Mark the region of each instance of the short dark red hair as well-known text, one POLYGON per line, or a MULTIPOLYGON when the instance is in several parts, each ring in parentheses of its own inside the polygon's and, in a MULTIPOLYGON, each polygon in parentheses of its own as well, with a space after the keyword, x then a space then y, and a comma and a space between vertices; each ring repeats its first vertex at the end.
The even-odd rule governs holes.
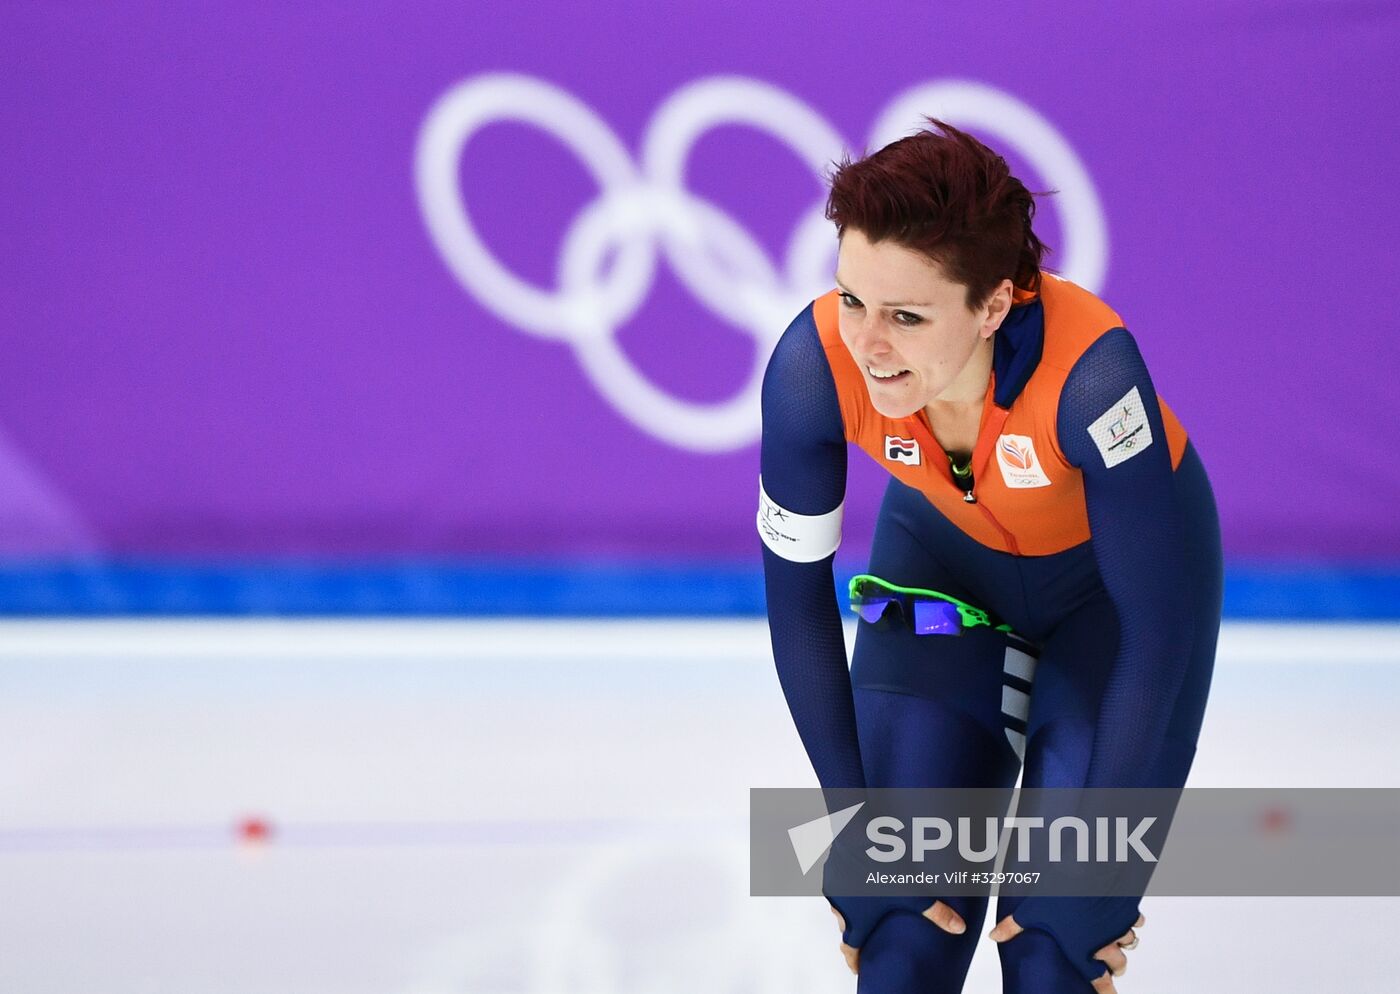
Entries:
POLYGON ((839 235, 853 227, 873 242, 889 239, 936 260, 951 280, 966 285, 969 310, 983 305, 1000 282, 1008 277, 1017 288, 1039 291, 1041 260, 1047 250, 1032 230, 1036 197, 1010 171, 1005 159, 967 133, 933 117, 926 118, 929 127, 858 160, 844 158, 834 170, 825 216, 836 224, 839 235))

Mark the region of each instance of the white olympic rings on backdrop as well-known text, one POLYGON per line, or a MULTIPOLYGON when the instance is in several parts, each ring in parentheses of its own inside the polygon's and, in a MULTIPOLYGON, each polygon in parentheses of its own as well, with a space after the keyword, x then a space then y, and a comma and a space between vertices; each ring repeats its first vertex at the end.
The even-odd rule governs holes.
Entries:
MULTIPOLYGON (((807 302, 830 288, 835 248, 834 233, 822 215, 825 198, 824 170, 844 153, 841 136, 823 117, 779 87, 746 77, 713 77, 686 84, 661 105, 646 129, 639 168, 619 138, 591 108, 551 83, 521 74, 489 74, 456 84, 433 105, 420 131, 415 162, 417 193, 427 228, 450 270, 478 302, 521 331, 569 343, 600 393, 641 430, 681 448, 717 453, 742 447, 757 439, 759 394, 767 358, 786 325, 807 302), (506 120, 532 125, 555 137, 576 155, 600 187, 600 195, 577 214, 564 237, 557 269, 558 290, 549 291, 522 279, 500 262, 477 233, 457 178, 460 159, 470 138, 485 126, 506 120), (668 395, 640 372, 615 339, 617 331, 638 311, 651 287, 660 246, 679 280, 715 315, 752 335, 757 345, 751 375, 736 395, 717 403, 692 403, 668 395), (771 135, 788 146, 811 171, 813 201, 795 225, 780 269, 746 228, 723 209, 685 190, 687 163, 698 138, 721 125, 743 125, 771 135)), ((1100 288, 1106 270, 1108 246, 1104 214, 1090 176, 1068 142, 1038 112, 1002 91, 972 82, 948 81, 920 85, 898 96, 878 118, 867 147, 875 149, 919 127, 925 114, 989 132, 1025 157, 1059 195, 1051 200, 1062 218, 1064 275, 1091 290, 1100 288)))

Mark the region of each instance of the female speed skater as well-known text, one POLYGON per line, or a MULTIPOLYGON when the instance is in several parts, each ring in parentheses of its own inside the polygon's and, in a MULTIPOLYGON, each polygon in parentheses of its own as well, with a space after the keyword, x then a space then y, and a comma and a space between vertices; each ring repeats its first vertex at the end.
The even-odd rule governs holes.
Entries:
MULTIPOLYGON (((1034 199, 1000 156, 961 130, 931 118, 926 129, 835 169, 826 210, 840 240, 834 290, 812 302, 789 326, 772 354, 764 382, 759 524, 771 638, 779 680, 801 739, 822 788, 1011 787, 1020 771, 1023 787, 1182 787, 1191 766, 1211 679, 1221 607, 1221 557, 1216 507, 1203 465, 1176 416, 1159 398, 1133 337, 1117 314, 1094 294, 1041 268, 1045 248, 1033 231, 1034 199), (927 637, 909 617, 862 617, 848 670, 833 572, 845 494, 847 443, 857 445, 892 475, 879 512, 868 569, 872 590, 938 591, 994 614, 1036 649, 1019 653, 994 625, 968 629, 958 638, 927 637)), ((988 909, 989 896, 831 897, 845 956, 862 992, 960 992, 988 909)), ((1007 994, 1112 991, 1143 921, 1136 898, 1002 896, 993 927, 1007 994)))

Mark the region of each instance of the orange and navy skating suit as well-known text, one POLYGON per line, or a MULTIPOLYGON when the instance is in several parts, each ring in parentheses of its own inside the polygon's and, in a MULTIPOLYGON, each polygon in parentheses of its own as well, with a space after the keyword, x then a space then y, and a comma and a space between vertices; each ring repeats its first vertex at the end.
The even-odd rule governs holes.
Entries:
MULTIPOLYGON (((838 294, 819 297, 792 322, 775 349, 764 382, 760 512, 768 616, 778 674, 799 735, 823 787, 1009 785, 1024 762, 1023 786, 1181 786, 1190 767, 1208 692, 1220 615, 1221 566, 1217 515, 1205 470, 1178 419, 1158 396, 1136 344, 1117 313, 1095 295, 1047 272, 1036 293, 1020 290, 993 341, 993 365, 969 478, 956 477, 923 412, 901 420, 883 417, 870 402, 862 375, 838 334, 838 294), (847 444, 856 444, 890 474, 867 571, 901 586, 940 590, 991 611, 1036 646, 1035 665, 1013 664, 1004 640, 981 628, 957 638, 920 637, 907 630, 861 622, 849 671, 832 568, 844 500, 847 444)), ((1136 917, 1136 901, 1095 910, 1034 898, 1003 900, 997 919, 1017 907, 1018 922, 1053 936, 1083 979, 1103 972, 1080 948, 1136 917)), ((847 936, 866 940, 877 921, 868 917, 847 936)))

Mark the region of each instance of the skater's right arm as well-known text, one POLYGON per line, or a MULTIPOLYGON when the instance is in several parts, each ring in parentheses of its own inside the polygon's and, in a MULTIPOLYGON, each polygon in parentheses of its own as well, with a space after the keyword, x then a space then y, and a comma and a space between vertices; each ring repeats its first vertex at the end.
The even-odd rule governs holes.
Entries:
POLYGON ((765 375, 762 394, 761 492, 758 525, 762 539, 767 611, 777 673, 795 725, 822 788, 865 787, 840 611, 835 592, 832 563, 839 538, 846 479, 846 443, 835 383, 809 306, 792 322, 776 346, 765 375))
MULTIPOLYGON (((809 307, 790 325, 775 349, 763 383, 762 488, 758 521, 763 546, 768 618, 777 672, 795 724, 822 788, 865 788, 856 727, 855 712, 832 566, 839 535, 846 480, 846 439, 834 380, 809 307)), ((859 971, 859 949, 885 916, 899 909, 922 915, 948 933, 961 934, 967 925, 949 905, 930 897, 894 896, 828 897, 842 930, 842 951, 852 972, 859 971)))

